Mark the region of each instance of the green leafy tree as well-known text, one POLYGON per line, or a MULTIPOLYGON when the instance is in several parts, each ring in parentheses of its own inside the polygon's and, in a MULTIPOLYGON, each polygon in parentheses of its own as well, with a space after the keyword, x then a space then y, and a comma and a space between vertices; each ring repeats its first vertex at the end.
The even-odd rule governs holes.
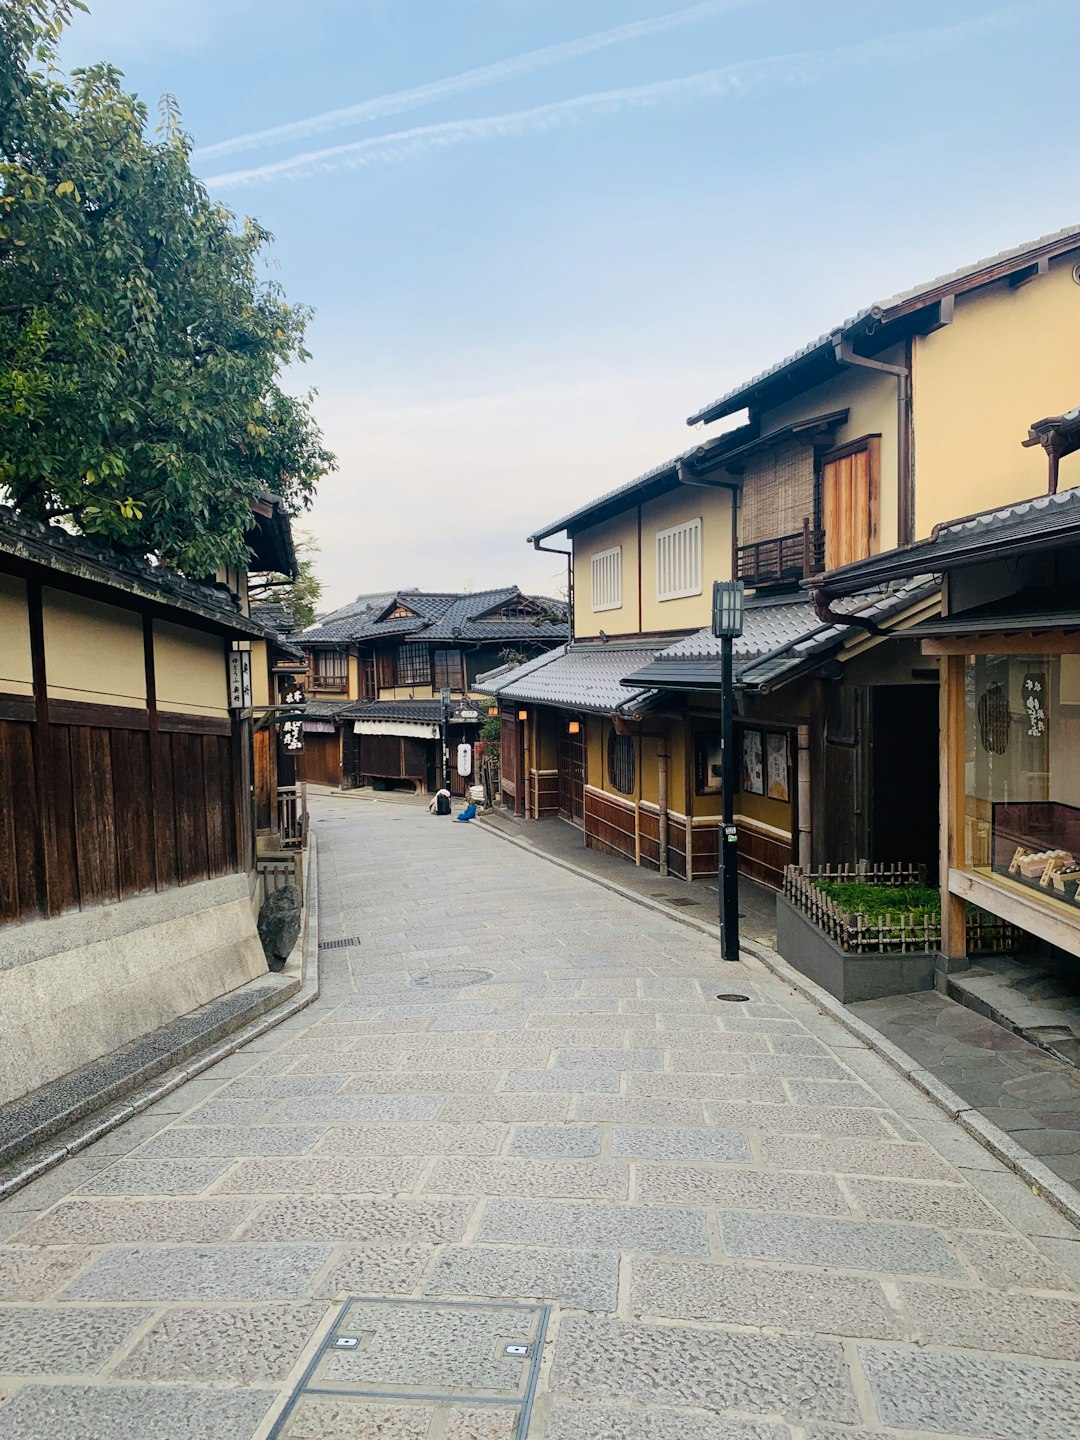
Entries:
POLYGON ((159 129, 149 138, 147 108, 123 87, 121 73, 104 63, 63 77, 57 69, 57 42, 79 0, 0 0, 0 494, 23 513, 43 520, 57 519, 200 576, 223 564, 245 565, 250 498, 268 489, 295 515, 310 504, 318 479, 335 464, 310 413, 312 396, 287 395, 278 380, 284 366, 309 358, 303 342, 309 312, 287 302, 279 287, 264 276, 270 234, 252 219, 237 223, 190 172, 190 143, 171 98, 162 102, 159 129))
POLYGON ((320 547, 312 531, 306 528, 296 528, 293 533, 294 545, 298 563, 298 579, 287 584, 271 583, 263 587, 252 587, 252 599, 269 599, 287 606, 296 629, 303 629, 315 624, 318 603, 324 589, 316 571, 316 560, 320 547))

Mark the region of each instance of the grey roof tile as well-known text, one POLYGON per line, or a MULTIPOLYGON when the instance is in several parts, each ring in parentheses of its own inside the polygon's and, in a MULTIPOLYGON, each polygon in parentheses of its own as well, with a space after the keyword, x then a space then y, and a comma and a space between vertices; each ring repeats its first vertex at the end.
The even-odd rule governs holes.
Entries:
POLYGON ((603 713, 647 699, 650 687, 644 686, 629 691, 621 682, 623 676, 645 665, 655 656, 657 647, 629 647, 591 643, 560 647, 507 672, 497 671, 478 678, 475 689, 514 702, 530 702, 603 713))
POLYGON ((330 615, 295 637, 302 645, 317 646, 321 644, 375 640, 382 636, 397 637, 415 636, 425 641, 451 640, 476 642, 507 639, 558 640, 566 637, 565 607, 545 597, 524 596, 515 585, 468 593, 401 591, 386 595, 359 597, 356 603, 330 615), (517 618, 487 617, 487 613, 519 598, 535 602, 544 608, 544 613, 536 617, 517 618), (400 605, 416 612, 411 616, 382 620, 381 616, 400 605))

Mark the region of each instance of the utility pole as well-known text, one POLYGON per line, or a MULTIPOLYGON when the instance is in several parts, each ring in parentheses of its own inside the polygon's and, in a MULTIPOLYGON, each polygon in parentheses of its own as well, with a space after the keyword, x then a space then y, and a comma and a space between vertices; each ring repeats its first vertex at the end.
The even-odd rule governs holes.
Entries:
POLYGON ((733 806, 736 781, 733 722, 733 640, 743 632, 743 585, 741 581, 716 582, 713 589, 713 635, 721 640, 721 718, 723 749, 723 787, 719 866, 720 872, 720 916, 722 927, 722 958, 726 961, 738 961, 740 957, 738 873, 738 839, 733 817, 733 806))

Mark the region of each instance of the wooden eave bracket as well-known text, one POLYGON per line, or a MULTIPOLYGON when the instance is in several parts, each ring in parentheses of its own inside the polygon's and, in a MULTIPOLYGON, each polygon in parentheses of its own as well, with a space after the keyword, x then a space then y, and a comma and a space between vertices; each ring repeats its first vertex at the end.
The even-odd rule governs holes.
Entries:
POLYGON ((1049 271, 1049 257, 1043 255, 1033 264, 1026 266, 1010 275, 1007 282, 1010 288, 1015 290, 1035 279, 1048 275, 1049 271))

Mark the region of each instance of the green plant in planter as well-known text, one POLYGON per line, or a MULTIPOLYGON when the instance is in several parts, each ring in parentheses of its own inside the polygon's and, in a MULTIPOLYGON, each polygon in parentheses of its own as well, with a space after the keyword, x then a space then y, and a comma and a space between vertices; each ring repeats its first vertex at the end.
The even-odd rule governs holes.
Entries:
POLYGON ((850 882, 820 882, 819 887, 839 908, 849 915, 860 914, 869 920, 878 920, 890 914, 914 915, 918 922, 939 916, 941 908, 940 891, 933 887, 922 885, 890 886, 850 882))

